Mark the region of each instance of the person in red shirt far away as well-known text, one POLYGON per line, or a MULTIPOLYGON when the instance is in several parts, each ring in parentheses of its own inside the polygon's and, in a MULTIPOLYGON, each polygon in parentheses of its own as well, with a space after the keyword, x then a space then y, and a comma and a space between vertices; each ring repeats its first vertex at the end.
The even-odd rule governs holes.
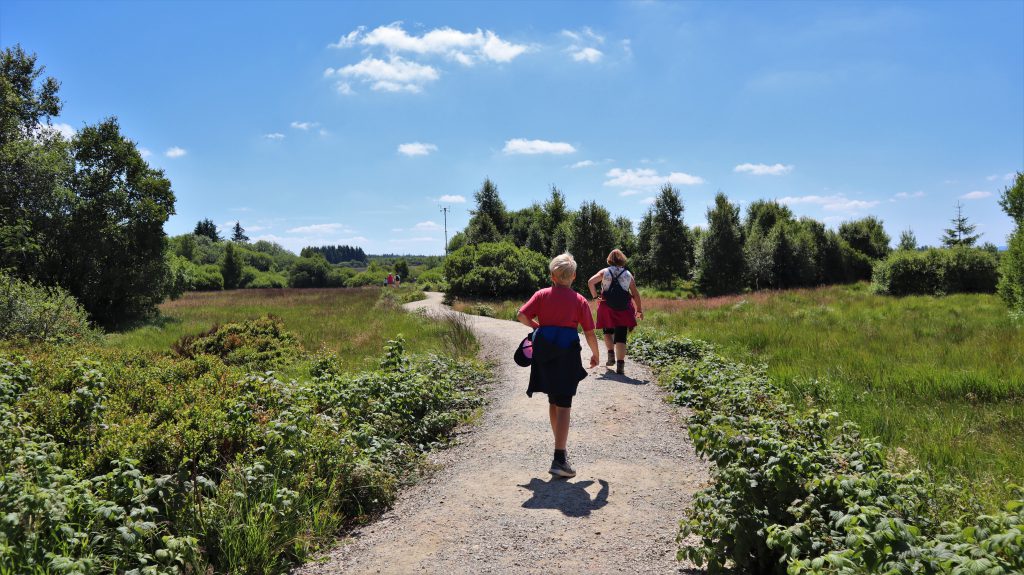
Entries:
POLYGON ((590 368, 598 366, 599 353, 592 314, 586 299, 570 287, 576 276, 576 261, 567 252, 554 258, 549 264, 552 286, 539 290, 519 309, 517 321, 533 329, 533 352, 528 397, 537 391, 548 395, 550 421, 554 439, 554 456, 549 473, 559 477, 574 477, 576 472, 568 461, 566 450, 572 402, 579 382, 588 375, 583 367, 581 355, 582 349, 576 327, 581 327, 591 351, 590 368))

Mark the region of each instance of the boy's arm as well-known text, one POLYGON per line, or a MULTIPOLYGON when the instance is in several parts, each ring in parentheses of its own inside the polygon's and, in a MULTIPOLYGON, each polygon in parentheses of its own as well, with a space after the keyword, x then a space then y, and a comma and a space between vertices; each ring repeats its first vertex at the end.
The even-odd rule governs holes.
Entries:
POLYGON ((534 320, 530 318, 524 313, 520 312, 517 316, 517 320, 524 325, 533 329, 539 328, 539 324, 534 320))
POLYGON ((599 362, 599 356, 598 345, 594 330, 590 330, 584 332, 588 344, 591 350, 592 354, 590 361, 590 368, 593 368, 597 366, 599 362))

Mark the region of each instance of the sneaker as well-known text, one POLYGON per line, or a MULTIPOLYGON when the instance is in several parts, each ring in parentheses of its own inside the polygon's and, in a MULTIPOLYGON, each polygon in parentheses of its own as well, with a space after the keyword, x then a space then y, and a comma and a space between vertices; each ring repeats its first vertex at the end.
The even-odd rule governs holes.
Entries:
POLYGON ((571 478, 576 475, 576 471, 567 461, 563 463, 553 459, 549 473, 553 475, 565 478, 571 478))
POLYGON ((624 360, 620 360, 616 362, 616 373, 620 375, 624 375, 624 360))
POLYGON ((608 367, 614 367, 615 365, 615 357, 614 352, 609 352, 607 356, 606 365, 608 367))

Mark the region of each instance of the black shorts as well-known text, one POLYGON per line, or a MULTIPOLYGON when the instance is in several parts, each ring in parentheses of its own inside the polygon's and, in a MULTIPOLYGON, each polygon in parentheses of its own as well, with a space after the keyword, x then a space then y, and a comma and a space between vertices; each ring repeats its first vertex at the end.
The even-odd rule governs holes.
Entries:
POLYGON ((572 404, 573 396, 569 395, 548 394, 548 398, 549 404, 564 408, 571 408, 572 404))
POLYGON ((627 336, 629 328, 622 326, 623 327, 607 328, 603 328, 603 333, 606 335, 613 335, 613 339, 614 343, 621 343, 625 344, 627 341, 627 336))

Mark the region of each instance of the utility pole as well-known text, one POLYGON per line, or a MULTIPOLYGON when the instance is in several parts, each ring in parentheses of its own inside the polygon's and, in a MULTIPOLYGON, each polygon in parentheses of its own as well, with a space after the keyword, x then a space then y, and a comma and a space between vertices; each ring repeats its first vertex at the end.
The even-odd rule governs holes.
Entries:
POLYGON ((444 224, 445 246, 444 244, 445 255, 449 254, 448 253, 448 246, 447 223, 447 214, 450 209, 447 205, 440 208, 444 215, 444 224))

